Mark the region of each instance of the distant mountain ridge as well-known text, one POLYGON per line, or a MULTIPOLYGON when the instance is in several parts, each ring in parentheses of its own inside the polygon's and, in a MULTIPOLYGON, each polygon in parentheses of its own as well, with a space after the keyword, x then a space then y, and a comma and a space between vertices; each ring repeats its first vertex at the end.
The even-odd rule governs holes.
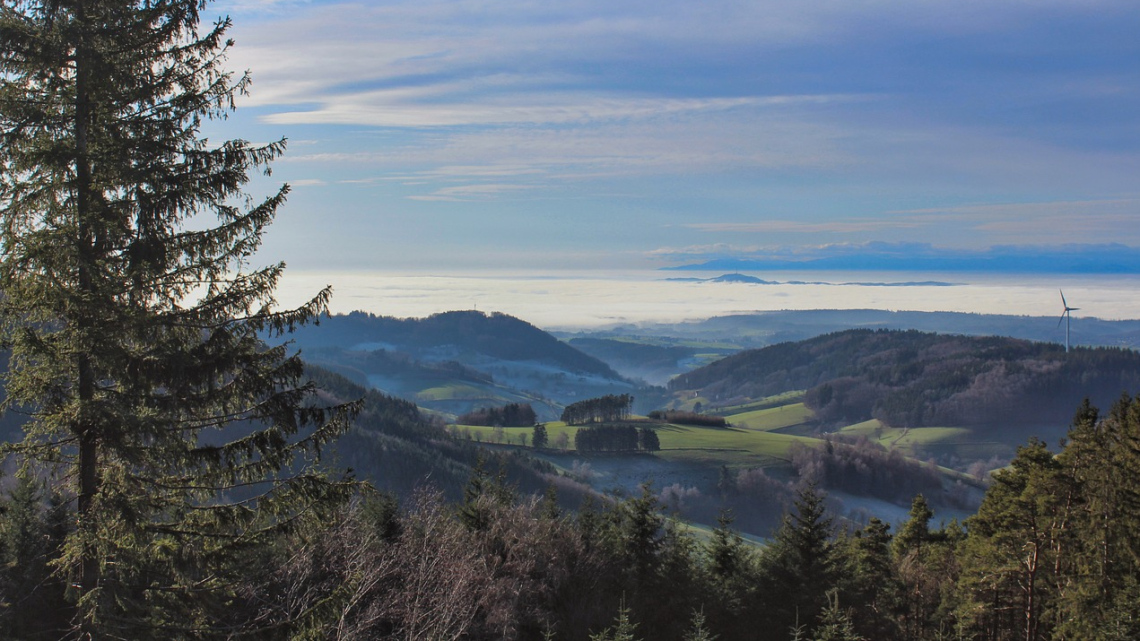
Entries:
MULTIPOLYGON (((760 347, 775 343, 801 340, 824 334, 855 328, 890 329, 986 336, 992 335, 1058 343, 1064 340, 1064 329, 1058 326, 1058 316, 1039 316, 1005 315, 949 312, 894 311, 871 309, 821 309, 817 310, 786 310, 715 316, 704 320, 675 323, 647 323, 636 326, 614 328, 590 333, 592 337, 634 336, 662 336, 709 341, 728 341, 743 347, 760 347)), ((1074 317, 1072 321, 1073 345, 1120 347, 1140 347, 1140 320, 1105 320, 1092 317, 1074 317)))
POLYGON ((922 286, 953 287, 954 283, 938 281, 869 282, 864 281, 846 282, 802 281, 798 280, 784 281, 772 281, 738 273, 726 273, 720 276, 709 278, 667 278, 668 281, 725 283, 734 283, 764 285, 820 285, 880 287, 907 287, 922 286))
POLYGON ((1140 249, 1114 243, 1097 245, 1072 245, 1049 247, 995 246, 985 251, 967 252, 939 249, 926 245, 905 247, 876 245, 857 247, 830 247, 829 251, 812 257, 796 256, 781 256, 757 258, 737 257, 714 258, 701 263, 664 268, 670 271, 700 270, 705 271, 887 271, 920 272, 1063 273, 1140 274, 1140 249))

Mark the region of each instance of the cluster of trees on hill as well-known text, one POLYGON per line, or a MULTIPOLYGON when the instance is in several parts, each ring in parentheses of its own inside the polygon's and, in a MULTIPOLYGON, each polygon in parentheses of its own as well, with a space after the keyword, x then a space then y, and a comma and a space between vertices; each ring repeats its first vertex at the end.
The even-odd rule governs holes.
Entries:
POLYGON ((710 427, 727 427, 727 422, 725 417, 702 414, 694 412, 679 410, 653 410, 647 414, 649 419, 677 424, 710 427))
POLYGON ((795 389, 806 389, 805 402, 824 423, 852 423, 874 418, 894 426, 916 426, 1022 424, 1057 424, 1086 396, 1103 405, 1111 403, 1120 390, 1140 388, 1140 352, 1111 348, 1078 348, 1067 354, 1060 345, 997 337, 974 337, 930 334, 915 331, 849 330, 811 339, 742 352, 672 380, 670 390, 700 389, 702 395, 726 404, 735 399, 757 398, 795 389))
POLYGON ((571 425, 600 422, 612 422, 626 420, 630 415, 634 396, 628 394, 614 395, 610 394, 573 403, 564 408, 560 420, 571 425))
POLYGON ((630 425, 603 425, 599 426, 582 428, 576 431, 574 437, 574 443, 575 449, 581 452, 622 452, 645 451, 650 452, 660 450, 660 443, 658 435, 654 429, 647 427, 638 428, 630 425))
POLYGON ((461 415, 456 419, 458 424, 467 425, 515 427, 533 426, 537 421, 537 416, 530 403, 510 403, 500 407, 481 408, 461 415))
POLYGON ((812 480, 821 486, 862 496, 874 497, 894 502, 905 501, 919 493, 929 497, 942 494, 943 481, 941 472, 933 465, 924 465, 906 457, 896 449, 889 449, 860 437, 850 442, 844 442, 833 437, 826 437, 822 447, 809 447, 796 442, 789 450, 789 456, 799 478, 812 480))

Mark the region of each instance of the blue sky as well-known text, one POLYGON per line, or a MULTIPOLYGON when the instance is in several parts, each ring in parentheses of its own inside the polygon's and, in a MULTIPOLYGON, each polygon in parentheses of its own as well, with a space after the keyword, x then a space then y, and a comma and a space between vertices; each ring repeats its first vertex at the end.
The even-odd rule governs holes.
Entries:
POLYGON ((723 258, 800 260, 842 255, 1049 255, 1062 245, 1069 254, 1110 252, 1140 265, 1140 5, 1131 1, 694 0, 533 0, 373 2, 230 0, 210 7, 234 18, 232 68, 251 70, 254 86, 231 120, 211 126, 211 135, 263 140, 289 137, 289 152, 276 164, 273 179, 295 187, 261 254, 303 269, 464 271, 473 269, 656 268, 723 258))

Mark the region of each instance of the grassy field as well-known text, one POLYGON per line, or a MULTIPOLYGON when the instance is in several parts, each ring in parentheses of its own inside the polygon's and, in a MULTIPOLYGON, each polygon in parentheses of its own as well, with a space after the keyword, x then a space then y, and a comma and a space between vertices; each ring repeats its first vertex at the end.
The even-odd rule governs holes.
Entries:
POLYGON ((801 390, 787 392, 777 395, 767 397, 739 405, 718 407, 708 413, 727 417, 736 414, 740 414, 752 411, 772 408, 802 402, 805 392, 801 390))
POLYGON ((656 454, 661 458, 669 460, 728 465, 730 467, 765 467, 788 464, 788 450, 794 443, 817 444, 816 439, 738 428, 710 428, 689 426, 667 425, 658 430, 662 449, 656 454))
POLYGON ((416 401, 440 401, 460 399, 487 399, 495 401, 501 401, 505 398, 494 394, 487 389, 465 384, 455 383, 421 390, 415 396, 416 401))
POLYGON ((809 421, 813 413, 801 403, 793 403, 791 404, 744 412, 725 416, 726 420, 734 427, 757 431, 772 431, 802 424, 809 421))
POLYGON ((985 437, 968 428, 955 427, 894 428, 885 426, 877 420, 871 420, 842 428, 839 433, 846 435, 861 435, 890 449, 899 449, 907 455, 923 455, 950 453, 965 459, 982 459, 1007 453, 1011 446, 985 437))
MULTIPOLYGON (((661 448, 654 456, 663 461, 709 466, 727 465, 731 468, 780 467, 789 465, 789 449, 793 444, 816 445, 822 441, 814 436, 811 411, 799 401, 764 409, 747 409, 773 400, 763 399, 740 407, 743 411, 726 416, 732 427, 716 428, 645 422, 658 432, 661 448)), ((950 453, 965 459, 983 459, 1010 449, 1007 444, 986 440, 968 428, 954 427, 894 428, 872 420, 847 426, 838 432, 844 435, 860 435, 889 449, 897 449, 907 456, 917 456, 921 459, 935 454, 950 453)), ((486 443, 500 443, 517 447, 532 447, 533 427, 500 428, 458 425, 451 428, 460 436, 486 443)), ((573 451, 574 434, 580 427, 558 422, 545 423, 550 448, 558 448, 560 435, 565 434, 566 450, 573 451)), ((960 475, 943 468, 952 478, 960 475)))
MULTIPOLYGON (((748 425, 725 428, 716 428, 654 423, 662 449, 655 455, 664 460, 718 465, 725 464, 731 467, 762 467, 787 464, 788 450, 793 443, 818 444, 818 439, 774 433, 778 429, 802 424, 811 414, 801 403, 782 407, 751 412, 745 415, 748 425)), ((557 444, 559 434, 566 434, 569 447, 573 447, 574 433, 581 428, 560 422, 550 422, 546 424, 550 447, 557 444)), ((521 436, 525 436, 527 447, 531 445, 533 428, 529 427, 501 428, 502 443, 522 446, 521 436)), ((461 435, 470 434, 473 439, 490 443, 496 442, 496 428, 458 425, 454 427, 461 435)))

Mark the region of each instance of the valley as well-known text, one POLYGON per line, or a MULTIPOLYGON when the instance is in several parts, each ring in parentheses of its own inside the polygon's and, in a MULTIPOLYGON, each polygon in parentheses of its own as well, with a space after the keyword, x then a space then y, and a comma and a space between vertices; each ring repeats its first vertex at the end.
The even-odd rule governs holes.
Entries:
MULTIPOLYGON (((1128 390, 1140 389, 1140 358, 1131 349, 1082 347, 1067 355, 1055 344, 1005 337, 939 333, 889 325, 950 328, 958 320, 974 332, 1004 328, 1011 334, 1042 323, 1030 319, 858 311, 771 314, 711 319, 697 323, 555 336, 507 315, 465 311, 401 320, 358 314, 332 317, 297 334, 296 343, 307 360, 367 388, 416 403, 435 431, 427 450, 464 451, 447 484, 456 492, 478 449, 531 458, 543 471, 526 483, 537 491, 543 478, 562 477, 582 491, 629 496, 648 480, 662 501, 692 523, 711 525, 722 508, 733 508, 740 529, 751 536, 767 536, 801 484, 810 481, 827 490, 832 511, 858 525, 874 515, 889 521, 902 517, 913 494, 924 492, 940 519, 965 518, 977 507, 992 470, 1003 467, 1031 437, 1055 444, 1065 435, 1073 412, 1085 396, 1104 407, 1128 390), (652 452, 580 452, 574 446, 580 426, 557 420, 566 405, 607 394, 631 394, 633 415, 624 424, 656 432, 661 448, 652 452), (546 443, 536 449, 533 426, 464 425, 456 420, 462 413, 511 404, 527 404, 545 429, 546 443), (652 410, 675 410, 725 418, 725 427, 689 425, 646 418, 652 410), (807 338, 784 341, 794 330, 807 338), (833 330, 846 322, 857 329, 833 330)), ((1099 335, 1109 344, 1133 332, 1130 322, 1102 323, 1099 335)), ((365 465, 371 474, 387 475, 383 466, 365 465)), ((406 480, 380 486, 408 487, 406 480)), ((417 473, 431 478, 430 464, 417 473)))

